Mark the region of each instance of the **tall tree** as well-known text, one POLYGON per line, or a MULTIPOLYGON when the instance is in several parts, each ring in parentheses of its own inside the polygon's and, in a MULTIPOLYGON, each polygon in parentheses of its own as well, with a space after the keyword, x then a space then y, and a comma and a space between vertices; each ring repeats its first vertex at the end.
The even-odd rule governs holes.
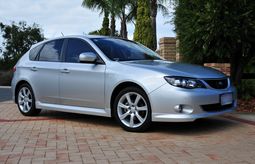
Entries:
POLYGON ((235 85, 239 84, 240 85, 244 67, 246 66, 249 61, 255 59, 255 5, 254 0, 223 0, 219 1, 211 0, 203 1, 205 0, 196 0, 192 1, 188 0, 176 0, 176 5, 174 21, 178 38, 180 42, 179 49, 180 47, 180 53, 184 55, 184 57, 196 63, 203 63, 207 58, 220 60, 221 59, 227 58, 231 64, 231 78, 235 85))
POLYGON ((27 25, 26 22, 22 22, 16 23, 14 22, 10 25, 4 24, 0 22, 0 29, 2 33, 2 36, 4 40, 3 43, 3 51, 2 53, 3 57, 2 62, 5 64, 0 66, 5 67, 1 69, 10 69, 16 63, 19 58, 29 50, 32 45, 44 39, 41 28, 36 24, 34 24, 31 26, 27 25))
POLYGON ((103 24, 102 22, 102 28, 100 30, 100 34, 103 35, 109 36, 111 34, 111 30, 109 28, 109 14, 110 13, 106 12, 104 14, 103 24))
POLYGON ((133 20, 135 17, 137 13, 137 1, 135 0, 123 0, 118 2, 119 6, 118 4, 120 11, 118 15, 121 21, 120 37, 121 36, 123 38, 127 38, 128 33, 127 32, 127 23, 133 21, 133 20))
POLYGON ((121 12, 123 3, 124 4, 126 4, 126 0, 122 1, 116 0, 106 0, 107 5, 108 3, 108 8, 110 12, 111 16, 111 36, 115 36, 117 34, 116 31, 116 18, 121 12))
POLYGON ((169 13, 167 7, 166 8, 165 4, 167 0, 150 0, 150 14, 152 21, 151 19, 151 24, 153 31, 152 36, 153 34, 153 45, 152 49, 155 50, 157 49, 157 24, 156 19, 158 11, 160 11, 164 14, 162 15, 167 15, 169 13))
POLYGON ((152 49, 154 47, 153 42, 153 35, 152 37, 153 30, 151 25, 150 10, 150 4, 149 0, 138 0, 137 18, 136 21, 134 36, 134 40, 143 44, 148 47, 152 49))
POLYGON ((84 7, 88 7, 86 8, 100 10, 100 14, 104 13, 103 24, 103 26, 101 30, 103 30, 103 34, 102 32, 101 35, 109 35, 114 36, 116 32, 116 24, 115 26, 116 20, 115 20, 117 9, 118 11, 117 4, 117 0, 83 0, 82 5, 84 7), (110 30, 108 34, 108 29, 106 31, 106 25, 108 21, 108 27, 109 29, 109 22, 111 23, 110 27, 110 30), (111 16, 111 22, 109 20, 109 13, 111 16))

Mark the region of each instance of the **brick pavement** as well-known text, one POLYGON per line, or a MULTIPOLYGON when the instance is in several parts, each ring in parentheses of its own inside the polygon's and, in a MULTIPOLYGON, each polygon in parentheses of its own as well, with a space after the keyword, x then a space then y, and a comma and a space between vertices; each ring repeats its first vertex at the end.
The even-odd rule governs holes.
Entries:
POLYGON ((20 114, 15 104, 11 102, 0 102, 0 164, 5 163, 46 163, 111 163, 254 163, 255 159, 255 126, 231 120, 221 117, 199 120, 192 123, 154 123, 150 132, 142 133, 134 133, 126 132, 119 127, 112 119, 107 118, 84 115, 44 111, 37 117, 25 117, 20 114))

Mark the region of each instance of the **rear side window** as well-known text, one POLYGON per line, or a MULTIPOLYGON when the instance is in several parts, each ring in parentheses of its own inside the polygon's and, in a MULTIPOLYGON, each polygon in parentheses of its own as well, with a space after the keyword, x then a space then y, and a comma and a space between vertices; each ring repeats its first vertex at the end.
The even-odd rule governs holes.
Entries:
POLYGON ((65 57, 65 62, 74 63, 79 63, 79 56, 81 53, 88 52, 93 52, 95 53, 94 49, 87 43, 84 41, 80 39, 68 39, 67 49, 65 57))
POLYGON ((42 61, 46 61, 55 62, 60 61, 61 50, 62 48, 63 43, 63 39, 58 39, 60 40, 56 40, 48 42, 45 44, 40 52, 39 60, 42 61))
POLYGON ((31 49, 29 53, 29 59, 33 61, 35 61, 37 56, 43 45, 44 44, 41 44, 31 49))

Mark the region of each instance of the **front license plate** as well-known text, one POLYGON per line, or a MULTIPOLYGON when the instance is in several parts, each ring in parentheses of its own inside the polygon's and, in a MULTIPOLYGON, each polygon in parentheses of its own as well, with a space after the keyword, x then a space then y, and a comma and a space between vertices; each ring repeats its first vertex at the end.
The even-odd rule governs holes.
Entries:
POLYGON ((225 105, 232 104, 233 100, 233 94, 231 93, 225 93, 227 94, 222 94, 220 98, 221 104, 221 105, 225 105))

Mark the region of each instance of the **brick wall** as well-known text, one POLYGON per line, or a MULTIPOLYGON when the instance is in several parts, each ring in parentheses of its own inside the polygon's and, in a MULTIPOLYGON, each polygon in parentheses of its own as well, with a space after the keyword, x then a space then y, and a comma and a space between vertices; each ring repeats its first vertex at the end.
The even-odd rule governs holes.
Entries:
POLYGON ((218 70, 224 73, 229 76, 230 76, 230 64, 228 63, 204 63, 204 66, 210 67, 218 70))

